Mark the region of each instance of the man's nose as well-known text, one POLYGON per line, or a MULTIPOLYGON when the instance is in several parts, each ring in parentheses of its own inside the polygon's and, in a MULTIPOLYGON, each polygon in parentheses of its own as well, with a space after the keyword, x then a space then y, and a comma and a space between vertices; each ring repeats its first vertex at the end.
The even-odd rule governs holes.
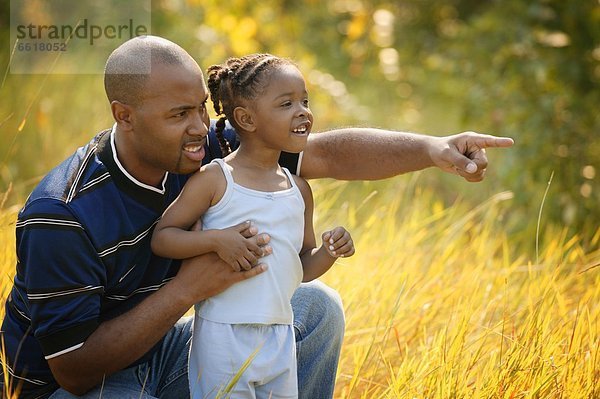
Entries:
POLYGON ((188 134, 192 135, 197 136, 205 137, 208 133, 208 126, 210 122, 208 118, 205 118, 202 112, 195 112, 192 120, 190 125, 187 130, 188 134))

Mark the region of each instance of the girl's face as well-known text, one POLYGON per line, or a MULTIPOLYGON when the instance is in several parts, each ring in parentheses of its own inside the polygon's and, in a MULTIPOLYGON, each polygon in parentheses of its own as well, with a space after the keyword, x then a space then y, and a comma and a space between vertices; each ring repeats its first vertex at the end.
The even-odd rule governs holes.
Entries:
POLYGON ((313 123, 313 116, 309 106, 308 94, 303 76, 294 65, 282 65, 272 72, 268 80, 268 84, 264 90, 250 106, 256 128, 256 134, 265 144, 274 149, 291 153, 297 153, 303 151, 313 123))

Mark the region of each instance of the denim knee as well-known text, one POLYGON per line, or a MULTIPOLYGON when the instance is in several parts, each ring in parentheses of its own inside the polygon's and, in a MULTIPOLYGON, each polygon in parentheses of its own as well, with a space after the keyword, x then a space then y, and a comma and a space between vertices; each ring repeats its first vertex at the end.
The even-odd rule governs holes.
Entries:
POLYGON ((296 335, 298 375, 299 399, 329 399, 333 397, 337 367, 344 334, 344 315, 342 303, 338 293, 321 282, 314 281, 302 285, 298 288, 292 299, 292 305, 294 312, 294 326, 296 335))
POLYGON ((294 325, 300 336, 296 339, 299 340, 311 334, 315 329, 320 330, 321 334, 325 332, 329 334, 331 339, 337 338, 341 340, 343 336, 345 328, 345 320, 343 306, 341 298, 338 292, 319 281, 316 280, 309 283, 305 283, 300 286, 292 298, 292 304, 295 316, 294 325), (323 325, 328 327, 323 329, 323 325))

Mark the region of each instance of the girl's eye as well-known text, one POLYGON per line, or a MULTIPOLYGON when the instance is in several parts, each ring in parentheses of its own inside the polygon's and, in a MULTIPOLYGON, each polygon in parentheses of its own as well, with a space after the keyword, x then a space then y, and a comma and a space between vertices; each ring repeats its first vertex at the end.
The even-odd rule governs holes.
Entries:
POLYGON ((282 107, 286 107, 291 106, 291 102, 289 101, 287 101, 281 104, 282 107))
POLYGON ((309 101, 310 100, 307 99, 303 100, 303 102, 304 106, 308 106, 309 105, 309 101))

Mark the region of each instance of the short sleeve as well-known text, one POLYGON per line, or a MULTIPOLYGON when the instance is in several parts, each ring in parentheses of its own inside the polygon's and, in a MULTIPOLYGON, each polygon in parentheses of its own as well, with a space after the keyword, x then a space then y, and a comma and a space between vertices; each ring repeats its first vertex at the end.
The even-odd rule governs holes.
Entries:
POLYGON ((71 212, 67 204, 57 200, 40 199, 31 203, 21 212, 17 225, 17 253, 19 266, 22 270, 33 332, 41 345, 44 355, 48 359, 79 348, 98 326, 101 300, 106 279, 105 269, 94 247, 87 236, 83 226, 71 212))

